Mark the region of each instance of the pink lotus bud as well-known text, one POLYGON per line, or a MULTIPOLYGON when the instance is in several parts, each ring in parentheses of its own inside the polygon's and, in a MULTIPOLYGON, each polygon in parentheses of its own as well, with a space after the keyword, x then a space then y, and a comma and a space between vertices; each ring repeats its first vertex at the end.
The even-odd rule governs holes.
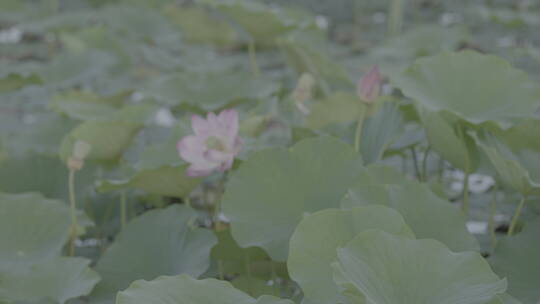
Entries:
POLYGON ((177 149, 181 158, 191 164, 187 171, 187 175, 195 177, 200 176, 206 176, 216 171, 222 172, 230 169, 236 156, 241 151, 241 140, 238 134, 239 129, 238 114, 235 109, 223 110, 218 116, 213 113, 208 113, 206 119, 197 115, 192 115, 192 127, 195 134, 183 137, 177 144, 177 149))
POLYGON ((81 140, 78 140, 74 143, 72 155, 68 158, 67 165, 70 170, 74 170, 77 171, 82 169, 84 165, 84 161, 87 156, 88 156, 92 148, 90 144, 86 142, 81 140))
POLYGON ((375 99, 379 98, 381 87, 381 77, 378 65, 374 65, 370 71, 361 78, 357 85, 357 94, 364 102, 369 103, 373 103, 375 99))

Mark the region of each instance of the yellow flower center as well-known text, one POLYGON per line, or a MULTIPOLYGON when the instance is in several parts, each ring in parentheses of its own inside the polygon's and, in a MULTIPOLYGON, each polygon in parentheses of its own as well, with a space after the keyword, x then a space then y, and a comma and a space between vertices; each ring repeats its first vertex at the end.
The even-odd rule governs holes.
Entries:
POLYGON ((211 136, 206 140, 206 144, 208 148, 219 151, 223 151, 222 152, 226 150, 226 148, 222 141, 218 137, 212 136, 211 136))

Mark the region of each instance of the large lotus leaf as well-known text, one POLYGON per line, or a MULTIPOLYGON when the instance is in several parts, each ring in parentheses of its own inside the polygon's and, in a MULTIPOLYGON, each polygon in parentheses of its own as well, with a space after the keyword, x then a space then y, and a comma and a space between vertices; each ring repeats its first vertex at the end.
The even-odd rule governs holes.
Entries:
POLYGON ((362 170, 361 157, 348 145, 329 136, 302 140, 289 149, 268 149, 253 153, 231 177, 227 185, 222 204, 224 213, 230 219, 233 238, 243 247, 258 246, 264 248, 274 260, 283 261, 287 258, 289 239, 297 225, 305 214, 328 208, 337 207, 341 198, 362 170))
POLYGON ((73 151, 73 145, 78 141, 82 141, 87 142, 92 147, 87 159, 99 161, 114 161, 119 159, 127 147, 131 144, 132 140, 138 132, 144 125, 146 121, 155 110, 154 106, 146 105, 135 105, 126 107, 113 113, 105 118, 89 120, 85 121, 73 129, 64 139, 61 145, 60 152, 61 158, 66 161, 73 151))
POLYGON ((395 85, 401 89, 405 95, 413 99, 432 111, 449 111, 474 124, 478 124, 489 121, 495 121, 506 128, 521 118, 530 117, 536 110, 540 104, 540 92, 537 86, 528 79, 527 74, 514 68, 507 62, 497 57, 490 55, 484 55, 471 51, 455 52, 445 52, 429 58, 421 58, 401 75, 393 79, 395 85))
POLYGON ((403 217, 407 224, 418 238, 430 238, 438 240, 455 251, 478 250, 479 246, 478 242, 466 229, 466 219, 459 209, 439 197, 429 189, 427 185, 408 180, 397 171, 388 167, 374 165, 364 171, 362 177, 349 190, 342 202, 342 206, 346 208, 374 204, 382 204, 396 209, 403 217))
POLYGON ((82 258, 62 257, 55 258, 39 263, 22 267, 8 271, 0 271, 0 299, 6 299, 12 301, 40 301, 52 300, 56 303, 64 303, 69 299, 89 294, 95 285, 100 280, 99 275, 88 267, 90 261, 82 258))
POLYGON ((470 143, 470 137, 462 130, 458 128, 462 127, 457 123, 449 121, 440 113, 432 112, 421 110, 421 120, 423 125, 431 147, 441 156, 455 167, 467 172, 473 172, 475 164, 473 160, 474 156, 473 147, 470 143))
POLYGON ((60 201, 45 199, 42 195, 35 193, 26 193, 22 194, 0 194, 0 247, 0 269, 15 267, 20 264, 35 263, 46 260, 59 255, 63 246, 67 240, 69 234, 70 220, 69 209, 60 201))
POLYGON ((369 230, 360 234, 343 248, 338 249, 337 262, 333 264, 339 282, 349 282, 346 288, 354 288, 366 297, 368 303, 379 304, 408 304, 429 303, 452 304, 480 304, 485 303, 506 290, 506 281, 499 279, 479 253, 473 252, 453 252, 440 242, 433 240, 416 240, 391 234, 380 230, 369 230))
POLYGON ((178 24, 182 31, 186 40, 195 43, 214 44, 218 46, 231 46, 237 44, 239 41, 239 36, 235 29, 230 24, 211 15, 210 12, 203 8, 194 6, 190 7, 184 7, 168 6, 163 12, 170 18, 173 23, 178 24))
POLYGON ((357 96, 347 93, 341 92, 337 92, 322 100, 314 103, 307 118, 306 123, 309 128, 318 129, 329 125, 343 123, 347 123, 358 120, 362 112, 366 111, 366 108, 357 96))
POLYGON ((395 234, 413 238, 414 236, 399 213, 388 207, 373 205, 372 206, 358 207, 348 210, 328 209, 317 212, 306 217, 300 222, 291 238, 289 257, 287 263, 291 277, 299 284, 303 291, 305 301, 312 303, 339 303, 339 291, 333 280, 331 264, 337 257, 337 249, 344 246, 361 232, 370 229, 380 229, 395 234))
POLYGON ((87 91, 80 91, 74 90, 54 96, 49 103, 49 107, 58 112, 66 115, 72 118, 85 120, 90 119, 98 119, 107 116, 116 111, 119 106, 123 104, 126 99, 127 95, 132 93, 128 91, 112 96, 103 97, 87 91))
POLYGON ((522 232, 514 236, 502 239, 498 243, 493 254, 489 260, 493 268, 496 273, 507 278, 509 283, 508 292, 520 300, 525 304, 537 304, 540 300, 540 245, 538 238, 540 231, 540 220, 527 223, 522 232))
POLYGON ((236 23, 241 26, 258 45, 266 46, 270 46, 274 44, 277 37, 295 29, 302 29, 314 26, 314 19, 310 16, 302 12, 281 8, 264 5, 262 2, 250 0, 200 0, 201 3, 206 3, 216 8, 225 14, 236 23))
POLYGON ((356 59, 349 60, 347 64, 353 75, 358 73, 357 67, 362 63, 366 65, 375 62, 379 63, 385 75, 391 76, 401 73, 411 62, 420 57, 435 55, 442 51, 452 51, 457 49, 463 41, 466 41, 467 33, 464 27, 450 27, 440 26, 433 23, 416 26, 399 35, 394 36, 382 43, 382 45, 370 49, 367 56, 356 59), (360 64, 357 60, 361 60, 360 64))
POLYGON ((516 190, 526 195, 533 194, 540 194, 540 141, 537 135, 540 130, 540 120, 526 120, 515 126, 507 130, 495 130, 494 135, 483 133, 479 134, 476 138, 479 145, 487 155, 503 181, 516 190))
POLYGON ((210 261, 210 251, 216 242, 214 235, 209 231, 191 226, 196 217, 196 213, 188 207, 176 205, 163 209, 150 211, 131 221, 118 236, 115 241, 106 251, 97 263, 96 269, 103 279, 96 288, 95 298, 99 299, 111 297, 116 291, 124 289, 132 282, 139 279, 151 280, 161 275, 174 275, 184 273, 199 277, 208 268, 210 261))
POLYGON ((106 180, 98 182, 97 187, 99 191, 108 192, 128 188, 134 188, 143 190, 151 194, 155 194, 164 196, 179 197, 183 197, 190 193, 203 179, 190 177, 186 175, 187 164, 178 166, 164 166, 153 169, 145 169, 137 172, 130 178, 123 180, 106 180))
POLYGON ((231 72, 225 73, 190 73, 174 74, 161 77, 150 83, 144 93, 155 98, 159 101, 165 104, 174 106, 184 103, 201 109, 205 111, 215 111, 233 102, 245 100, 265 98, 274 93, 278 88, 275 82, 262 78, 255 78, 251 75, 247 73, 231 72))
POLYGON ((394 102, 384 102, 379 110, 370 116, 366 117, 362 127, 362 131, 360 145, 360 153, 362 154, 365 164, 373 163, 381 159, 386 149, 396 141, 403 130, 403 116, 399 109, 398 105, 394 102))
POLYGON ((146 281, 140 280, 135 282, 126 290, 118 293, 116 304, 119 304, 181 304, 185 303, 198 304, 293 304, 291 301, 268 296, 263 296, 257 300, 239 290, 235 289, 229 282, 213 279, 197 280, 186 275, 181 275, 172 277, 160 277, 152 281, 146 281))

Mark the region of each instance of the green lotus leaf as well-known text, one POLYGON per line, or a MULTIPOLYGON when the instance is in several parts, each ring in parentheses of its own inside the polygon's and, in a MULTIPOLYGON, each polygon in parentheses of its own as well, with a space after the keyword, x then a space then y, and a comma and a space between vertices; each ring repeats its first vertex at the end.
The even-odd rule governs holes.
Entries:
MULTIPOLYGON (((64 163, 60 161, 57 157, 42 156, 34 153, 29 153, 26 155, 9 155, 4 159, 0 159, 0 191, 12 193, 18 193, 38 191, 47 197, 56 198, 64 198, 68 197, 68 188, 66 184, 68 180, 68 171, 64 163)), ((77 173, 75 186, 77 194, 84 194, 86 190, 90 187, 95 179, 94 175, 95 171, 89 166, 77 173)))
POLYGON ((362 127, 362 131, 360 143, 360 152, 363 157, 365 164, 370 164, 382 159, 385 150, 391 146, 399 137, 403 131, 403 116, 395 102, 384 102, 376 112, 370 116, 366 117, 362 127))
POLYGON ((304 73, 309 73, 314 76, 320 89, 327 95, 331 95, 331 89, 333 86, 350 89, 353 85, 346 70, 340 65, 336 63, 335 59, 331 56, 327 42, 319 31, 300 31, 289 34, 285 37, 279 38, 278 43, 285 53, 289 65, 300 75, 304 73))
POLYGON ((16 90, 29 85, 38 85, 42 83, 42 80, 37 75, 33 74, 28 76, 24 76, 17 74, 10 74, 6 76, 1 78, 0 79, 0 92, 4 92, 16 90))
POLYGON ((488 259, 494 270, 498 275, 506 277, 509 283, 508 290, 509 293, 525 304, 537 304, 540 300, 540 291, 539 287, 540 277, 540 244, 538 241, 538 236, 540 232, 540 222, 537 218, 535 221, 529 222, 524 227, 522 232, 514 236, 501 239, 498 243, 492 256, 488 259))
POLYGON ((229 46, 233 46, 239 42, 239 36, 235 29, 230 24, 211 15, 210 12, 200 7, 195 6, 189 7, 182 7, 168 6, 164 11, 165 15, 169 17, 171 21, 179 26, 187 41, 194 43, 212 44, 223 47, 229 46))
POLYGON ((200 0, 199 2, 207 4, 225 14, 233 21, 249 34, 249 38, 254 40, 257 45, 265 46, 271 46, 275 44, 275 39, 280 36, 295 29, 302 29, 314 27, 314 19, 306 13, 302 11, 268 6, 259 1, 245 0, 200 0))
POLYGON ((164 166, 152 169, 144 169, 137 172, 131 177, 125 180, 102 180, 97 183, 97 187, 98 191, 106 192, 115 191, 121 189, 131 188, 140 189, 152 194, 175 197, 183 197, 187 195, 200 183, 202 179, 190 177, 186 175, 187 164, 177 166, 164 166))
POLYGON ((278 86, 271 80, 263 78, 255 78, 249 73, 228 72, 226 73, 189 73, 173 74, 160 77, 150 83, 144 91, 144 93, 155 98, 164 104, 174 106, 182 104, 186 104, 207 111, 215 111, 234 102, 264 98, 268 97, 278 90, 278 86))
POLYGON ((540 91, 537 85, 529 80, 526 73, 516 69, 503 59, 490 55, 485 55, 470 51, 461 52, 445 52, 432 57, 418 59, 416 63, 399 76, 395 77, 392 81, 408 96, 431 111, 448 111, 473 124, 479 124, 484 122, 493 121, 506 128, 522 118, 530 117, 540 105, 540 91))
POLYGON ((210 251, 216 242, 215 238, 211 232, 204 229, 191 227, 192 223, 196 217, 196 213, 191 209, 184 206, 174 205, 165 209, 149 211, 128 223, 113 243, 105 252, 96 265, 96 269, 103 279, 98 285, 93 295, 93 299, 104 299, 112 297, 116 292, 125 288, 132 282, 139 279, 153 279, 161 275, 174 275, 183 273, 198 276, 205 272, 210 262, 210 251))
POLYGON ((98 50, 90 50, 92 51, 66 53, 60 56, 56 56, 51 63, 42 67, 37 73, 43 81, 45 85, 55 87, 64 88, 76 86, 93 80, 109 71, 116 61, 115 57, 106 52, 98 50))
POLYGON ((255 297, 259 297, 259 296, 272 294, 274 291, 274 287, 268 284, 268 280, 266 280, 256 277, 245 275, 241 275, 234 278, 231 283, 235 288, 240 290, 246 293, 251 296, 255 297))
POLYGON ((476 239, 467 231, 465 223, 466 219, 460 210, 431 191, 428 185, 408 180, 399 172, 392 168, 379 165, 372 165, 362 173, 362 177, 349 189, 342 202, 342 207, 348 208, 373 204, 381 204, 396 209, 403 217, 406 223, 418 238, 431 238, 440 241, 454 251, 479 250, 479 245, 476 239))
POLYGON ((43 262, 5 271, 0 270, 0 299, 7 299, 10 301, 23 301, 26 303, 32 301, 38 301, 40 302, 50 300, 62 304, 70 299, 89 294, 95 285, 100 279, 98 274, 89 268, 90 261, 82 258, 64 257, 57 257, 43 262))
POLYGON ((279 263, 271 260, 264 250, 258 247, 241 248, 232 237, 228 228, 227 230, 217 231, 216 234, 218 241, 217 245, 212 248, 211 255, 212 259, 220 265, 224 274, 233 276, 240 275, 246 275, 249 273, 249 276, 270 280, 273 266, 277 274, 282 277, 287 277, 288 274, 284 263, 279 263), (246 268, 246 261, 249 261, 249 271, 246 268))
POLYGON ((97 119, 105 117, 116 111, 124 102, 127 96, 130 92, 123 92, 114 96, 102 97, 87 91, 77 91, 75 90, 54 96, 49 103, 49 107, 58 112, 66 115, 72 118, 84 120, 91 119, 97 119))
POLYGON ((116 304, 179 304, 188 302, 194 304, 292 304, 293 302, 289 300, 284 300, 269 296, 263 296, 257 300, 239 290, 235 289, 229 282, 213 279, 197 280, 192 278, 187 275, 181 275, 172 277, 160 277, 152 281, 136 281, 127 289, 118 293, 116 304))
POLYGON ((358 120, 362 112, 367 110, 357 96, 343 92, 336 92, 323 100, 314 103, 309 115, 307 118, 306 123, 309 128, 318 129, 332 124, 345 123, 349 123, 358 120))
POLYGON ((328 208, 338 207, 340 199, 362 170, 361 159, 349 145, 330 137, 304 139, 289 149, 268 149, 253 153, 230 178, 222 201, 223 211, 230 220, 232 235, 241 247, 258 246, 264 248, 273 260, 284 261, 288 253, 288 242, 296 226, 305 214, 328 208))
POLYGON ((482 304, 489 301, 506 290, 506 280, 499 279, 479 253, 473 252, 452 252, 443 244, 437 241, 428 239, 417 240, 395 235, 379 230, 370 230, 361 233, 343 248, 338 249, 337 260, 333 265, 336 276, 339 282, 350 282, 345 288, 354 288, 367 299, 367 303, 380 304, 399 304, 438 303, 482 304))
POLYGON ((70 219, 69 210, 65 204, 59 201, 47 199, 38 193, 0 194, 0 244, 0 269, 12 268, 21 265, 45 261, 59 255, 69 235, 70 219))
POLYGON ((328 209, 317 212, 307 216, 299 223, 290 241, 290 250, 287 264, 291 276, 302 288, 304 295, 304 300, 310 303, 338 303, 340 299, 339 290, 333 280, 331 264, 337 257, 337 249, 344 246, 361 232, 370 229, 380 229, 395 234, 413 238, 414 236, 399 213, 390 208, 376 205, 357 207, 348 210, 328 209))
POLYGON ((78 141, 84 141, 91 145, 91 151, 86 159, 100 161, 113 161, 118 160, 130 144, 137 133, 145 124, 147 119, 154 113, 155 107, 148 105, 134 105, 132 106, 127 106, 102 119, 95 119, 85 121, 73 129, 64 139, 61 145, 60 152, 62 160, 67 160, 71 154, 73 149, 73 145, 78 141))
POLYGON ((534 120, 526 120, 506 130, 495 129, 493 134, 482 132, 475 137, 478 144, 487 155, 501 179, 506 184, 525 195, 536 195, 540 194, 540 141, 537 135, 540 130, 540 120, 534 120))
POLYGON ((445 116, 440 113, 432 112, 421 110, 421 120, 423 125, 431 147, 441 156, 455 167, 467 172, 473 172, 477 164, 475 161, 476 152, 474 142, 472 144, 470 136, 463 131, 458 123, 449 121, 445 116))

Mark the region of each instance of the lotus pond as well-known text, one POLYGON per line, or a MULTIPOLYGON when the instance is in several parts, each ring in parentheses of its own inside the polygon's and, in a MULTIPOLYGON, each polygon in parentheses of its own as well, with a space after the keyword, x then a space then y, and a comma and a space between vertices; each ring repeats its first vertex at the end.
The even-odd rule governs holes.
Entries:
POLYGON ((13 304, 437 304, 540 304, 540 2, 535 0, 267 0, 0 0, 0 303, 13 304))

